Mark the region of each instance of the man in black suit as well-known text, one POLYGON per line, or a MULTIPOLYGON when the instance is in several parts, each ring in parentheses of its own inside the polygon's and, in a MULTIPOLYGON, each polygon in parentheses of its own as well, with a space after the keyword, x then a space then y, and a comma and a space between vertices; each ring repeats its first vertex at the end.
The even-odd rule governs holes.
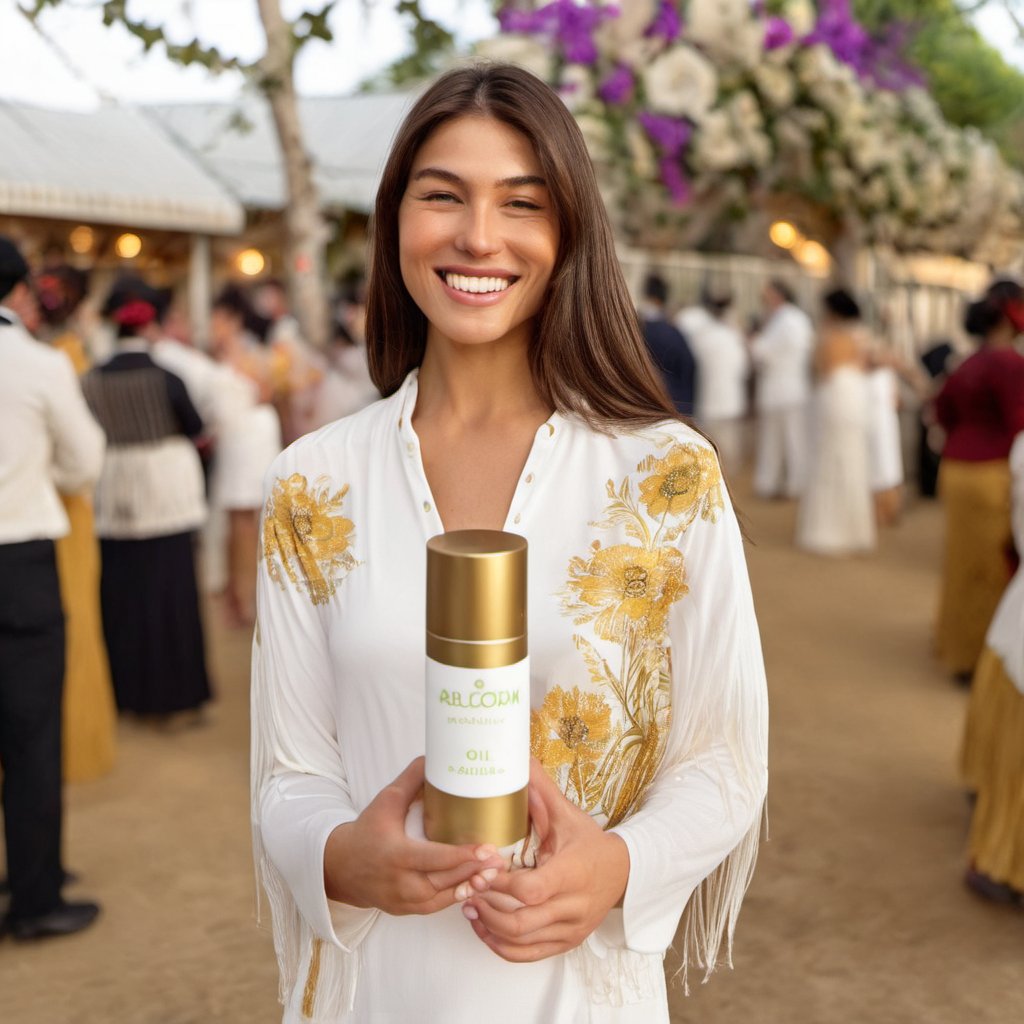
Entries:
POLYGON ((37 939, 77 932, 91 924, 100 910, 95 903, 65 901, 61 892, 65 879, 61 863, 61 722, 65 648, 64 622, 53 542, 68 533, 69 523, 57 491, 75 492, 93 484, 99 476, 105 444, 104 434, 89 412, 70 361, 61 353, 35 341, 26 328, 38 312, 28 281, 29 267, 12 241, 0 236, 0 763, 3 771, 2 798, 10 906, 0 928, 18 939, 37 939))
POLYGON ((696 366, 694 358, 685 337, 666 317, 668 290, 665 281, 657 274, 651 274, 645 279, 642 305, 640 310, 642 331, 653 362, 662 375, 668 393, 678 412, 686 416, 693 416, 696 385, 696 366))

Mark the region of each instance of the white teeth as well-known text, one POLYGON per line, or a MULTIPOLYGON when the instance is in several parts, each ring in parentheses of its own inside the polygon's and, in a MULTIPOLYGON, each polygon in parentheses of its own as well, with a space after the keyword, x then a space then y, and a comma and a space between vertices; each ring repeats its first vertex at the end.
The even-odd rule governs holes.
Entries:
POLYGON ((486 293, 502 291, 508 288, 512 282, 508 279, 495 277, 474 277, 450 273, 444 273, 444 279, 448 286, 454 289, 470 293, 486 293))

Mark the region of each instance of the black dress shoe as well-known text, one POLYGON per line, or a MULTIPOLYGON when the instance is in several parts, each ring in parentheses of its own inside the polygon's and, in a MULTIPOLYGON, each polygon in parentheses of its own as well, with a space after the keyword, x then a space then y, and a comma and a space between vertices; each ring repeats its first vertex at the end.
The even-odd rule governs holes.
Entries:
POLYGON ((96 919, 100 911, 99 905, 91 902, 62 902, 53 911, 37 916, 12 919, 8 917, 6 928, 15 940, 25 941, 73 934, 90 926, 96 919))

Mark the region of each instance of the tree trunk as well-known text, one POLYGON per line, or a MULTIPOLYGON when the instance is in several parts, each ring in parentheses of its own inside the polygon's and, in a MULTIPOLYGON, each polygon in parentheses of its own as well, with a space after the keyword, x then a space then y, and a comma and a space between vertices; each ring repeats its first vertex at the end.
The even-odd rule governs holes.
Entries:
POLYGON ((258 8, 267 39, 266 53, 260 64, 260 86, 270 105, 280 146, 287 188, 285 215, 286 235, 286 261, 285 278, 293 310, 306 339, 317 347, 324 347, 328 340, 328 307, 325 276, 325 249, 327 230, 321 214, 311 159, 304 145, 293 76, 293 41, 289 25, 282 16, 278 0, 258 0, 258 8))

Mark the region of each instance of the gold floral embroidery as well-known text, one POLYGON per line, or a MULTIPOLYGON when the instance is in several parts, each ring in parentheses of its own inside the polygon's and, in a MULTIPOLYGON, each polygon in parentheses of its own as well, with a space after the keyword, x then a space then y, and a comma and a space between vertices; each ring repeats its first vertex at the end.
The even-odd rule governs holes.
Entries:
POLYGON ((541 709, 531 712, 531 753, 556 775, 565 775, 563 786, 574 788, 578 806, 586 807, 590 802, 591 791, 599 762, 611 738, 611 710, 605 699, 600 695, 583 691, 576 687, 569 691, 557 686, 548 691, 541 709))
POLYGON ((689 593, 684 557, 673 543, 698 518, 714 523, 724 506, 718 462, 712 450, 665 435, 654 440, 658 447, 671 446, 665 456, 650 455, 639 463, 636 472, 649 474, 637 484, 628 476, 618 487, 609 479, 604 519, 590 524, 599 530, 614 530, 635 542, 604 546, 595 539, 587 556, 571 557, 561 607, 579 626, 591 625, 592 635, 576 634, 574 640, 597 692, 553 688, 532 720, 531 749, 566 794, 580 806, 603 817, 607 828, 620 823, 639 807, 660 766, 671 717, 671 677, 667 631, 670 607, 689 593), (594 717, 597 707, 608 708, 608 719, 594 717), (610 707, 602 691, 615 699, 610 707), (595 734, 591 722, 602 722, 595 734))
POLYGON ((568 587, 578 595, 575 602, 567 601, 564 607, 576 613, 575 624, 582 624, 593 620, 596 634, 603 639, 623 644, 630 634, 659 640, 664 636, 669 606, 687 592, 682 554, 674 547, 662 547, 652 550, 632 545, 617 545, 612 547, 596 549, 590 559, 574 558, 570 561, 568 587))
POLYGON ((354 523, 340 514, 343 500, 348 491, 348 485, 333 493, 324 477, 312 488, 304 475, 294 474, 286 479, 278 479, 266 506, 263 525, 263 552, 270 578, 284 588, 287 581, 307 591, 313 604, 324 604, 335 594, 338 577, 355 567, 357 563, 349 548, 354 523))
POLYGON ((699 514, 705 520, 716 521, 718 513, 724 508, 719 465, 713 450, 693 444, 675 444, 663 458, 649 456, 638 465, 637 471, 654 473, 639 483, 640 499, 651 518, 664 520, 667 515, 682 517, 674 529, 678 533, 687 528, 699 514))

